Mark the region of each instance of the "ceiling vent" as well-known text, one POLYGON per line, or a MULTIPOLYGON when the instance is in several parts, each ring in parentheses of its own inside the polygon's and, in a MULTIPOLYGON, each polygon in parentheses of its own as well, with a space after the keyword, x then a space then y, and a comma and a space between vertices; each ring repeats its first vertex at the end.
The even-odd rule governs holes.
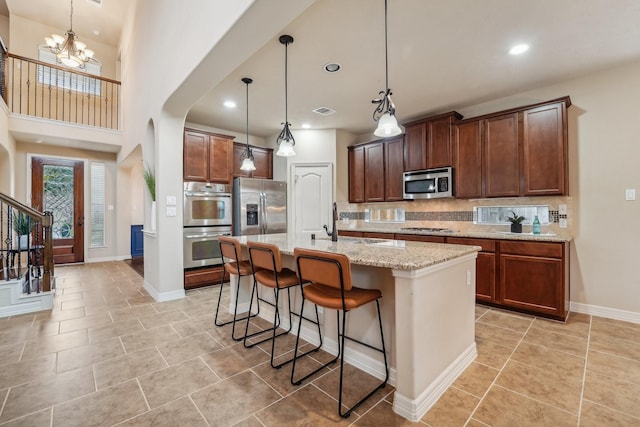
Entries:
POLYGON ((93 4, 98 6, 102 6, 103 0, 86 0, 88 3, 93 4))
POLYGON ((315 113, 325 116, 331 115, 331 114, 335 113, 335 110, 332 109, 327 107, 320 107, 313 110, 311 110, 315 113))

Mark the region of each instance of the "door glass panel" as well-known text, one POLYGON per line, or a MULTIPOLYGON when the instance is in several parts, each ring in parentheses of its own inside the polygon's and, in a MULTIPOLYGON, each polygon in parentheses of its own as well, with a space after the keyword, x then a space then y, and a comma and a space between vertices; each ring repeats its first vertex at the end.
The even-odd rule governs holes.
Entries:
POLYGON ((74 168, 69 166, 44 165, 43 172, 43 211, 52 211, 54 219, 54 223, 52 227, 52 235, 54 239, 70 239, 74 237, 74 179, 74 168))
POLYGON ((192 215, 193 219, 213 219, 220 220, 225 219, 225 207, 226 203, 224 201, 214 200, 194 200, 192 204, 192 215))

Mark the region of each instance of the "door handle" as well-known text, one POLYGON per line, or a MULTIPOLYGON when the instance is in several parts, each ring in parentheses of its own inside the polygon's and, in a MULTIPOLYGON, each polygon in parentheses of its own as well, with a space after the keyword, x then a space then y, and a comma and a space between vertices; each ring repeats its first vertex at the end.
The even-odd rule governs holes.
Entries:
POLYGON ((78 219, 78 221, 77 225, 80 227, 84 226, 83 225, 83 223, 84 217, 82 217, 78 219))

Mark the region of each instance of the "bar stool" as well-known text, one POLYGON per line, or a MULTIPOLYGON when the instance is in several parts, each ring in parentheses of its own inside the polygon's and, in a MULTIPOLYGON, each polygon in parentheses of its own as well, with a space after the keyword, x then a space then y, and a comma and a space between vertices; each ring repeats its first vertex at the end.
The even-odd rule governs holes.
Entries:
MULTIPOLYGON (((293 358, 274 365, 275 342, 277 337, 288 334, 291 330, 293 323, 293 315, 300 316, 300 324, 303 319, 316 324, 320 333, 319 316, 316 306, 316 321, 312 320, 293 312, 291 305, 291 288, 302 284, 293 270, 282 266, 282 258, 279 248, 272 244, 249 241, 247 245, 250 262, 253 269, 254 283, 249 310, 251 312, 254 294, 258 292, 258 283, 273 289, 275 302, 271 303, 257 295, 255 299, 274 306, 274 318, 271 328, 253 333, 248 335, 250 320, 247 321, 245 330, 244 347, 250 348, 258 344, 271 340, 271 366, 277 369, 291 362, 293 358), (286 289, 287 293, 289 322, 288 329, 277 333, 281 323, 279 303, 280 297, 280 291, 286 289), (248 343, 246 339, 270 332, 271 335, 257 342, 248 343)), ((319 346, 303 354, 319 350, 319 346)))
POLYGON ((379 300, 382 296, 381 291, 376 289, 365 289, 352 286, 351 268, 349 258, 345 255, 298 248, 294 248, 294 254, 298 275, 301 281, 308 281, 312 283, 302 288, 302 304, 301 313, 307 299, 317 306, 336 310, 338 333, 338 355, 332 360, 299 379, 295 379, 296 360, 300 358, 297 353, 301 329, 299 325, 297 336, 291 375, 291 384, 297 385, 340 358, 340 373, 338 407, 338 414, 345 419, 350 416, 351 412, 359 406, 379 389, 383 388, 387 382, 389 374, 382 324, 379 300), (385 379, 352 407, 342 413, 344 361, 345 339, 355 342, 382 353, 384 358, 385 372, 385 379), (346 313, 374 301, 376 302, 382 348, 375 347, 346 335, 346 313), (339 319, 342 312, 342 321, 339 319))
MULTIPOLYGON (((252 315, 250 309, 247 315, 240 318, 237 317, 238 297, 241 276, 253 276, 253 269, 249 260, 243 260, 240 258, 241 250, 240 242, 234 238, 226 236, 219 236, 218 240, 223 263, 224 272, 238 276, 236 287, 236 297, 233 315, 233 319, 225 322, 219 322, 218 317, 223 288, 225 274, 221 275, 220 290, 214 322, 216 326, 224 326, 233 323, 232 330, 232 338, 235 342, 243 340, 243 336, 235 337, 235 329, 237 321, 247 320, 258 315, 260 307, 258 301, 258 309, 257 313, 252 315), (230 259, 230 262, 225 262, 225 259, 230 259)), ((255 287, 255 278, 253 287, 255 287)))

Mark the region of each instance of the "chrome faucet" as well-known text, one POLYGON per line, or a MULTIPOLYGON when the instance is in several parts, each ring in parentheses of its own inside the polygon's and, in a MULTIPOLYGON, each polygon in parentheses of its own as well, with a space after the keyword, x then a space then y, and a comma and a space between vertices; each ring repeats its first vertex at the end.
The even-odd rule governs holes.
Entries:
POLYGON ((337 203, 333 202, 333 226, 332 231, 329 231, 327 224, 323 226, 328 236, 331 236, 331 240, 336 243, 338 240, 337 222, 338 218, 337 203))

